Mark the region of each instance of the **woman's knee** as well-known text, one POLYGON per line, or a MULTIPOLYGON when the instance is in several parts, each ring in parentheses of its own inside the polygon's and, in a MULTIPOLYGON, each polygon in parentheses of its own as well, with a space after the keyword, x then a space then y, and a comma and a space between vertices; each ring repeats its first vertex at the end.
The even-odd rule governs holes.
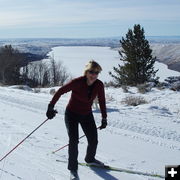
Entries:
POLYGON ((94 139, 89 139, 88 142, 89 145, 97 145, 98 143, 98 139, 96 138, 92 138, 94 139))

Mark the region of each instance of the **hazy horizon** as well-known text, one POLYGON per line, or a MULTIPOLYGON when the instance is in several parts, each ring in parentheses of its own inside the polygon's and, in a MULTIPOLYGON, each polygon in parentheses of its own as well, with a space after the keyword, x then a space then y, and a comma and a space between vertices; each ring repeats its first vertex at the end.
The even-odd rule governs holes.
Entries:
MULTIPOLYGON (((75 38, 67 37, 13 37, 15 38, 11 37, 10 38, 4 37, 0 37, 0 39, 3 39, 1 40, 6 39, 68 39, 66 40, 71 39, 76 39, 74 40, 79 39, 117 39, 125 36, 118 36, 120 37, 116 36, 108 36, 110 37, 106 36, 108 37, 88 37, 90 38, 82 37, 80 38, 76 37, 78 38, 74 37, 75 38)), ((148 39, 149 38, 165 38, 169 39, 167 38, 174 38, 172 39, 177 38, 179 39, 180 37, 180 35, 164 36, 163 35, 159 36, 158 35, 156 36, 144 36, 148 39)))

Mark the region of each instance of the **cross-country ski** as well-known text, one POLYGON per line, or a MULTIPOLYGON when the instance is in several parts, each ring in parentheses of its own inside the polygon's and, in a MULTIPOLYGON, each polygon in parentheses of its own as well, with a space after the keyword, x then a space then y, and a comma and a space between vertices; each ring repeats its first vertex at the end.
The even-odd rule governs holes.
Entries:
MULTIPOLYGON (((95 167, 93 168, 98 168, 110 171, 115 171, 125 173, 140 175, 147 176, 162 178, 166 178, 165 177, 164 175, 155 174, 146 172, 135 171, 133 170, 120 168, 114 167, 107 165, 104 164, 104 165, 91 164, 80 162, 77 163, 82 166, 86 166, 91 168, 95 167)), ((68 163, 66 162, 68 161, 59 160, 55 160, 58 162, 68 163)))

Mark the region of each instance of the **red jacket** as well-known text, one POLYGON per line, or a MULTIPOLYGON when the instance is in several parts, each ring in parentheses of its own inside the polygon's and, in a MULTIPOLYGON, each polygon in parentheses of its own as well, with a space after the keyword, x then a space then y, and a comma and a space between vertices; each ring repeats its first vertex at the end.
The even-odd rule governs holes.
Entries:
POLYGON ((102 82, 98 78, 93 84, 93 88, 92 93, 90 98, 88 98, 88 87, 85 76, 81 76, 72 80, 71 81, 60 88, 59 89, 56 93, 52 99, 50 103, 54 105, 55 105, 58 100, 62 94, 72 91, 71 97, 67 106, 67 108, 73 112, 84 115, 89 113, 92 112, 92 108, 91 108, 93 101, 96 97, 97 95, 99 102, 100 108, 102 116, 102 118, 106 118, 107 117, 106 108, 105 95, 104 90, 104 86, 102 82))

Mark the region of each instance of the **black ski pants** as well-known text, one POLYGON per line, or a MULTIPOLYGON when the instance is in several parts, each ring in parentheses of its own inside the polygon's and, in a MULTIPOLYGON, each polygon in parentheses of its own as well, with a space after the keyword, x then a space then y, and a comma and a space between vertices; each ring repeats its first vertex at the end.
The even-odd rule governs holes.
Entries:
POLYGON ((78 168, 78 154, 79 132, 78 127, 80 123, 81 126, 83 131, 86 136, 88 143, 85 160, 87 162, 92 162, 95 158, 96 151, 98 142, 97 131, 96 125, 94 119, 92 112, 86 115, 82 115, 74 113, 67 109, 66 108, 65 115, 65 122, 69 138, 69 143, 68 152, 69 156, 68 163, 68 169, 71 170, 77 170, 78 168))

